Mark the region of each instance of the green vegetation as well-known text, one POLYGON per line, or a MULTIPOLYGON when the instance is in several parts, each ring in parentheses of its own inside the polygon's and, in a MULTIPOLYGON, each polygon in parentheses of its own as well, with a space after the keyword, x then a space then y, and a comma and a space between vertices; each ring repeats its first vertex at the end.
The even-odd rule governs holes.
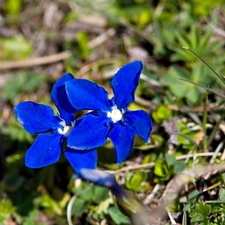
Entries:
POLYGON ((136 137, 133 152, 127 161, 120 165, 115 165, 115 157, 112 143, 108 141, 104 146, 98 149, 99 156, 98 167, 115 174, 119 184, 136 196, 150 211, 160 204, 162 196, 169 196, 168 188, 182 172, 189 171, 190 178, 181 176, 179 189, 174 187, 175 197, 162 211, 161 224, 183 224, 217 225, 225 224, 225 175, 224 170, 225 150, 225 124, 224 120, 225 110, 225 84, 224 80, 225 68, 225 5, 223 0, 156 1, 140 0, 84 0, 52 1, 6 0, 0 3, 0 156, 0 224, 32 225, 65 224, 130 224, 129 218, 120 205, 107 189, 79 180, 70 180, 74 172, 62 154, 58 163, 41 169, 28 169, 24 163, 24 154, 36 137, 27 133, 18 123, 13 112, 14 107, 21 101, 30 100, 40 103, 53 105, 49 96, 53 84, 63 73, 70 72, 76 77, 90 79, 110 90, 110 81, 117 69, 129 61, 141 60, 145 66, 136 94, 136 101, 130 105, 131 110, 145 109, 153 119, 153 130, 148 145, 140 139, 136 137), (219 165, 216 170, 208 169, 204 166, 210 163, 219 165), (196 170, 197 164, 202 169, 196 170))

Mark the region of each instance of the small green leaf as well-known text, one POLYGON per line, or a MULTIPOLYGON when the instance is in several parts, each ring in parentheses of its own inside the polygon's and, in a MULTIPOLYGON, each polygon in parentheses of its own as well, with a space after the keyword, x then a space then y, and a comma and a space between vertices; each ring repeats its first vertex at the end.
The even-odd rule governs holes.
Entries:
POLYGON ((99 215, 100 214, 103 212, 106 213, 110 205, 113 204, 113 198, 111 197, 101 202, 100 203, 97 207, 96 213, 99 215))
POLYGON ((81 216, 82 214, 87 208, 89 204, 87 201, 78 197, 74 202, 71 210, 71 215, 77 216, 81 216))
POLYGON ((157 160, 155 164, 154 173, 158 176, 162 178, 167 179, 170 177, 170 172, 168 167, 164 160, 157 160))
POLYGON ((55 214, 61 215, 62 213, 62 209, 58 202, 54 199, 48 194, 44 194, 41 198, 41 206, 46 209, 45 210, 48 215, 51 215, 53 213, 57 213, 55 214))
POLYGON ((88 41, 89 43, 88 37, 86 33, 82 31, 79 31, 77 34, 76 39, 77 37, 78 46, 79 44, 81 56, 85 58, 89 56, 91 52, 90 47, 89 49, 88 41))
POLYGON ((32 45, 22 36, 16 36, 12 38, 2 39, 0 39, 0 44, 2 48, 1 51, 2 55, 5 60, 7 59, 12 60, 21 60, 26 58, 31 51, 32 49, 32 45))
POLYGON ((7 219, 11 214, 12 216, 13 211, 14 213, 16 208, 13 206, 11 201, 7 199, 4 199, 0 201, 0 222, 2 222, 7 219))
POLYGON ((172 116, 172 112, 171 109, 169 109, 167 105, 162 105, 164 104, 160 105, 159 105, 156 110, 152 113, 152 116, 155 122, 157 123, 161 123, 165 120, 170 118, 172 116))
POLYGON ((223 188, 222 187, 219 191, 219 198, 221 201, 225 201, 225 189, 223 188))
POLYGON ((199 191, 195 190, 193 191, 188 194, 188 200, 193 201, 195 199, 197 199, 195 198, 199 195, 199 191))
POLYGON ((142 189, 142 185, 141 187, 142 182, 146 180, 147 176, 147 174, 145 172, 140 171, 136 172, 129 180, 126 180, 126 184, 127 188, 128 188, 134 191, 137 191, 142 189))
POLYGON ((108 211, 110 216, 117 225, 124 224, 122 225, 126 224, 130 224, 130 221, 128 217, 121 213, 121 211, 116 207, 110 207, 108 211))
POLYGON ((99 203, 103 201, 109 197, 109 190, 106 188, 101 187, 97 186, 94 186, 94 191, 92 199, 95 203, 99 203))
POLYGON ((191 209, 190 214, 191 220, 191 224, 195 224, 200 223, 203 225, 205 225, 209 224, 209 220, 208 216, 210 215, 211 211, 211 206, 203 203, 199 203, 198 205, 197 203, 195 207, 191 209))
POLYGON ((16 0, 18 1, 10 0, 6 0, 5 9, 8 14, 13 15, 15 16, 19 14, 21 10, 23 4, 23 0, 16 0))
POLYGON ((167 154, 166 153, 166 157, 165 155, 167 163, 169 167, 171 167, 175 164, 176 160, 176 159, 173 155, 167 154))
POLYGON ((177 174, 181 173, 185 168, 186 165, 184 161, 176 161, 174 164, 174 173, 177 174))
POLYGON ((14 79, 8 81, 4 87, 3 90, 3 98, 8 101, 13 101, 19 94, 24 93, 31 93, 36 91, 43 83, 45 78, 44 74, 40 73, 35 74, 31 73, 27 72, 29 73, 20 72, 14 79))
POLYGON ((142 163, 142 164, 146 164, 151 162, 155 162, 157 158, 157 154, 153 153, 149 153, 151 154, 146 155, 143 160, 142 163))

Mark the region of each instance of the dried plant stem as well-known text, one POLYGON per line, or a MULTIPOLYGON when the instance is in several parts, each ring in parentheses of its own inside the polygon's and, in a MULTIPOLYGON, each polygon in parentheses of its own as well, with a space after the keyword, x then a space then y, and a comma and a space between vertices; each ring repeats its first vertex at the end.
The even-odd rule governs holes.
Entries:
POLYGON ((167 209, 167 213, 169 217, 171 224, 172 225, 176 225, 177 223, 176 222, 169 211, 169 209, 167 209))
POLYGON ((143 203, 146 205, 148 205, 154 197, 157 192, 158 192, 160 188, 160 184, 156 184, 154 188, 148 196, 144 199, 143 203))
POLYGON ((0 63, 0 70, 4 70, 20 68, 24 68, 36 66, 44 65, 58 62, 64 60, 70 56, 70 53, 67 51, 62 52, 57 54, 55 54, 48 56, 40 57, 29 59, 22 61, 14 61, 4 62, 0 63))
MULTIPOLYGON (((147 169, 153 167, 155 164, 155 162, 151 162, 149 163, 138 165, 127 166, 115 171, 106 171, 109 173, 114 174, 118 174, 129 171, 139 169, 147 169)), ((203 153, 189 154, 176 157, 176 160, 182 160, 187 158, 198 157, 207 157, 212 156, 216 153, 212 152, 204 152, 206 153, 203 153)), ((220 155, 219 152, 218 155, 220 155)))

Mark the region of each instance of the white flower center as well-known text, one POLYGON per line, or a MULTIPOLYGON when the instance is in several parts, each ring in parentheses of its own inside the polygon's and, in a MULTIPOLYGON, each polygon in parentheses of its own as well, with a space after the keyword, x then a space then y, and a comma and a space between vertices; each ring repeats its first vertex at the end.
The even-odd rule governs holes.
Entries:
POLYGON ((59 134, 61 134, 65 136, 68 135, 72 127, 73 126, 67 126, 65 122, 66 121, 63 121, 59 123, 61 124, 59 125, 63 126, 63 130, 62 128, 58 128, 57 130, 59 134))
POLYGON ((118 108, 114 106, 113 108, 112 106, 112 111, 107 113, 107 116, 112 119, 113 122, 115 123, 119 121, 123 118, 123 112, 122 112, 118 109, 116 109, 118 108))

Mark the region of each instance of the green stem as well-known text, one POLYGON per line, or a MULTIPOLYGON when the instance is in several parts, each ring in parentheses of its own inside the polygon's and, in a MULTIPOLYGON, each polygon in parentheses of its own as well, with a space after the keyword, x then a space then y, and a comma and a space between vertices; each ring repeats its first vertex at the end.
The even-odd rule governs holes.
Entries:
POLYGON ((225 82, 219 74, 208 64, 196 53, 191 49, 185 46, 183 46, 183 48, 188 50, 190 52, 198 59, 208 67, 213 73, 217 78, 221 84, 225 86, 225 82))
POLYGON ((206 150, 207 146, 207 142, 206 131, 207 127, 206 129, 207 117, 207 108, 208 98, 208 94, 206 91, 204 106, 203 117, 202 126, 202 130, 204 134, 203 145, 203 149, 206 150))

